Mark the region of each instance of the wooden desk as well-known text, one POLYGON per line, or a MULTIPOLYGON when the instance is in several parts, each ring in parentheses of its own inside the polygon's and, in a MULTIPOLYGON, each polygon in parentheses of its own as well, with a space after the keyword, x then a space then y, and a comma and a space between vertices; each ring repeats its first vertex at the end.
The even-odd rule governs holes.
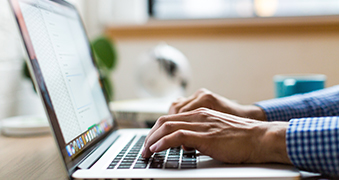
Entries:
POLYGON ((23 179, 27 180, 46 179, 67 179, 67 175, 63 168, 60 160, 58 156, 57 148, 55 144, 54 140, 51 135, 48 135, 36 137, 23 138, 15 137, 5 137, 0 134, 0 179, 23 179))
MULTIPOLYGON (((23 179, 27 180, 52 179, 67 179, 67 175, 64 170, 60 160, 58 157, 57 147, 56 146, 54 140, 51 135, 47 135, 43 136, 22 138, 18 137, 7 137, 0 135, 0 179, 20 180, 23 179)), ((302 179, 310 180, 327 179, 323 177, 306 175, 302 179)))

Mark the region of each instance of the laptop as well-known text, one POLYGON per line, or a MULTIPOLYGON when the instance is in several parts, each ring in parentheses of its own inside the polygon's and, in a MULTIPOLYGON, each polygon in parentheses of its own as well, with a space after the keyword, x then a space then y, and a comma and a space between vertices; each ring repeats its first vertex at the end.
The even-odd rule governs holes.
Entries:
POLYGON ((63 0, 9 0, 17 22, 29 58, 27 62, 38 93, 42 101, 62 160, 70 179, 187 179, 261 179, 265 178, 274 179, 297 179, 300 175, 299 171, 290 166, 275 164, 247 165, 230 165, 215 160, 196 151, 185 151, 179 147, 174 147, 162 152, 156 153, 149 159, 143 159, 140 155, 144 140, 150 129, 123 129, 119 130, 115 118, 111 113, 100 82, 99 73, 93 59, 93 55, 81 18, 73 5, 63 0))

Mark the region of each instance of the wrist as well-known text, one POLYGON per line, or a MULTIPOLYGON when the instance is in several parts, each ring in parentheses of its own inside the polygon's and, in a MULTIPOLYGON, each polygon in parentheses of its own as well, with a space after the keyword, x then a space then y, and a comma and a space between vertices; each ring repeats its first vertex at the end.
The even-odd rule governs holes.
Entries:
POLYGON ((289 158, 287 153, 286 142, 286 131, 288 127, 288 122, 268 122, 270 123, 265 123, 266 128, 263 128, 267 130, 266 131, 263 135, 260 141, 260 153, 259 157, 261 158, 262 162, 271 162, 287 164, 292 164, 289 158))
POLYGON ((247 118, 251 118, 251 119, 263 121, 267 121, 266 115, 263 109, 262 110, 259 106, 251 105, 244 105, 242 109, 243 109, 244 112, 243 113, 247 118))

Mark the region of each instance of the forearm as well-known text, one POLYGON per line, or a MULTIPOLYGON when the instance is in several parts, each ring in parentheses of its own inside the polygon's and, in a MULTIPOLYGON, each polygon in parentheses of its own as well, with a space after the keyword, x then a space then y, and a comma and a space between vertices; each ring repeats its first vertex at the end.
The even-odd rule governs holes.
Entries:
POLYGON ((266 116, 268 121, 288 121, 293 118, 313 117, 330 116, 339 116, 339 86, 335 86, 330 88, 310 93, 299 95, 292 96, 284 98, 272 99, 273 100, 262 101, 254 104, 264 110, 266 116))

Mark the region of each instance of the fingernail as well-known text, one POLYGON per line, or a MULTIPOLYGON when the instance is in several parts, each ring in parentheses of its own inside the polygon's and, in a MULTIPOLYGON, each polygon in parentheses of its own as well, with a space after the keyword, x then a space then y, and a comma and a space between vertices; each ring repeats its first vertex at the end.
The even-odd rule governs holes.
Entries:
POLYGON ((152 152, 155 152, 157 149, 157 144, 153 144, 150 148, 151 153, 152 152))

